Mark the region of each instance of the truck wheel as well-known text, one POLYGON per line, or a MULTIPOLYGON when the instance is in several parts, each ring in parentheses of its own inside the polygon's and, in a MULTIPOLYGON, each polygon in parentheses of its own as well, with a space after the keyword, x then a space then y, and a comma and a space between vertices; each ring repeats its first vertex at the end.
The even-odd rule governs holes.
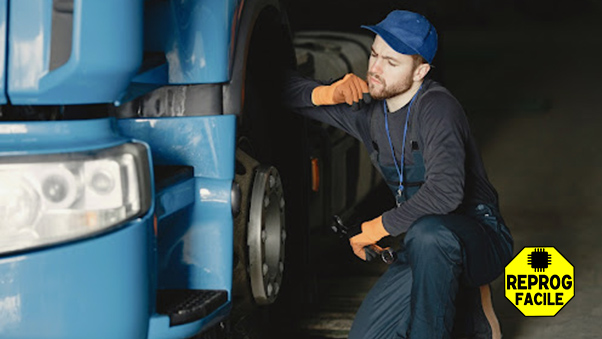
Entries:
POLYGON ((292 41, 287 42, 280 14, 271 7, 261 13, 254 24, 244 70, 243 105, 238 121, 238 147, 236 157, 236 180, 241 190, 241 212, 235 219, 235 257, 233 283, 233 317, 232 329, 234 333, 241 332, 244 338, 268 338, 267 332, 272 332, 274 325, 274 315, 277 305, 282 304, 284 297, 295 294, 290 287, 290 282, 300 280, 291 278, 291 274, 304 265, 300 264, 305 255, 302 251, 308 230, 304 221, 307 217, 305 201, 307 197, 303 191, 307 187, 304 149, 305 145, 304 126, 299 117, 283 109, 279 95, 282 75, 290 57, 294 60, 292 41))

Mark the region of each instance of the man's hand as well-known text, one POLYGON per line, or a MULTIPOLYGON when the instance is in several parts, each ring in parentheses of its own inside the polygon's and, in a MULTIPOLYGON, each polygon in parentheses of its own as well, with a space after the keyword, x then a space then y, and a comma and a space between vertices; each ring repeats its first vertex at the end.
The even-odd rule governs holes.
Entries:
POLYGON ((365 222, 361 225, 362 233, 359 234, 349 239, 351 247, 356 255, 362 260, 366 260, 365 247, 371 245, 375 244, 382 238, 389 235, 389 234, 384 228, 382 221, 382 215, 372 220, 365 222))
POLYGON ((318 86, 312 92, 312 101, 315 106, 330 105, 345 103, 351 106, 359 106, 359 104, 363 99, 368 103, 370 99, 368 86, 365 81, 352 73, 348 73, 344 78, 330 85, 318 86))

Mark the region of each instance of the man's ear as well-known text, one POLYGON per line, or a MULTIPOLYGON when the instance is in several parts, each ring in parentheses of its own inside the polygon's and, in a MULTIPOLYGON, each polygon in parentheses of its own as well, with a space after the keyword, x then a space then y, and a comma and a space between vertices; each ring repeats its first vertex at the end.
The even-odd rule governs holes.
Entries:
POLYGON ((414 77, 413 79, 415 82, 423 80, 426 75, 427 75, 431 68, 430 64, 426 63, 423 63, 416 67, 415 71, 414 72, 414 77))

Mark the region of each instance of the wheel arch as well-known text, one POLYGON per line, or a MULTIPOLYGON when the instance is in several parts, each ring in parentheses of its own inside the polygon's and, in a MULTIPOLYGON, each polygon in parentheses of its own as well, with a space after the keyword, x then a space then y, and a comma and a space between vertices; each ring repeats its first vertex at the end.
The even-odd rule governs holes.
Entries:
POLYGON ((289 34, 288 38, 281 41, 284 55, 290 58, 292 68, 295 64, 295 58, 294 49, 285 10, 279 0, 262 0, 252 1, 246 0, 242 6, 241 14, 238 25, 232 61, 230 81, 223 86, 223 114, 233 114, 241 116, 244 110, 244 103, 246 76, 250 52, 253 48, 251 43, 253 38, 257 38, 256 34, 263 34, 257 30, 259 24, 265 21, 272 21, 273 28, 279 30, 284 36, 289 34), (276 25, 279 21, 280 25, 276 25))

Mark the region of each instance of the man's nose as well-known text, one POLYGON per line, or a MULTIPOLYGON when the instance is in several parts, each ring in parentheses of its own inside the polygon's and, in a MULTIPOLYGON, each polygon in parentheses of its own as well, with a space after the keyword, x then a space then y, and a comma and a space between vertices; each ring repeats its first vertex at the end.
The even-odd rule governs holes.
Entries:
POLYGON ((370 74, 380 75, 382 70, 378 61, 379 60, 375 60, 370 62, 368 70, 370 74))

